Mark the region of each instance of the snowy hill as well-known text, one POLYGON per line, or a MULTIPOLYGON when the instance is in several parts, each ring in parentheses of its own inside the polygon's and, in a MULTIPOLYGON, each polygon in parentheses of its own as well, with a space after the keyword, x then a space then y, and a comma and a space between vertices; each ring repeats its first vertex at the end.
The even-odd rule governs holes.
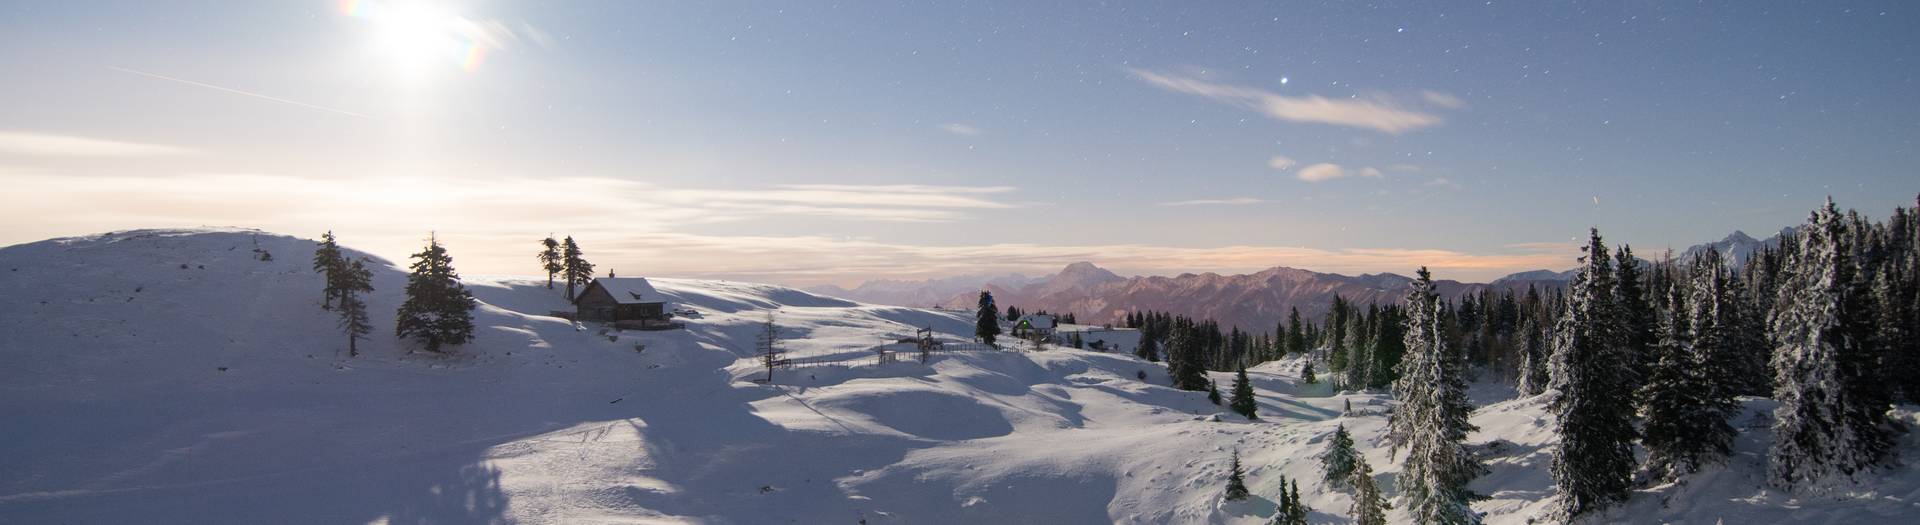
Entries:
MULTIPOLYGON (((1250 370, 1264 419, 1249 422, 1207 402, 1202 394, 1170 389, 1164 367, 1128 356, 1063 349, 959 350, 879 365, 872 349, 928 326, 956 343, 972 330, 966 313, 866 305, 771 285, 655 278, 675 308, 692 308, 685 331, 611 332, 544 315, 567 304, 540 279, 467 277, 478 300, 476 341, 446 356, 412 351, 389 331, 405 274, 386 262, 375 265, 374 334, 351 359, 330 312, 319 309, 321 279, 310 270, 312 241, 243 230, 130 231, 0 248, 0 405, 0 522, 41 523, 858 523, 1264 523, 1281 476, 1300 480, 1314 523, 1345 523, 1347 498, 1319 483, 1317 456, 1337 424, 1348 427, 1387 487, 1399 469, 1379 441, 1390 400, 1380 394, 1338 394, 1296 378, 1300 361, 1274 362, 1250 370), (811 365, 778 372, 771 386, 755 383, 754 336, 772 310, 793 358, 811 365), (1254 502, 1221 504, 1228 453, 1237 448, 1248 466, 1254 502)), ((1898 521, 1920 505, 1920 474, 1906 466, 1850 493, 1795 499, 1762 487, 1767 399, 1748 400, 1736 457, 1683 485, 1648 488, 1601 522, 1862 523, 1898 521)), ((1546 472, 1553 435, 1537 400, 1500 401, 1508 391, 1489 384, 1477 390, 1474 444, 1484 450, 1492 473, 1474 482, 1489 523, 1524 523, 1546 509, 1553 490, 1546 472)), ((1919 451, 1910 435, 1902 445, 1910 459, 1919 451)))

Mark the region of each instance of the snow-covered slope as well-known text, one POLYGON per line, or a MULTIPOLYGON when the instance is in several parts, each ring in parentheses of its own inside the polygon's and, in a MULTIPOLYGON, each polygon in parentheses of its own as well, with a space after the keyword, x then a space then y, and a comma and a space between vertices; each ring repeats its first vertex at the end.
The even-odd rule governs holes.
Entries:
MULTIPOLYGON (((1337 424, 1352 431, 1388 488, 1397 467, 1378 444, 1388 400, 1378 394, 1340 394, 1297 380, 1298 361, 1269 363, 1253 370, 1263 420, 1224 415, 1200 394, 1169 389, 1164 367, 1127 356, 1069 350, 955 351, 877 366, 870 349, 929 326, 955 342, 972 330, 965 314, 859 304, 780 287, 744 283, 655 279, 658 289, 697 313, 680 332, 609 332, 543 315, 566 306, 560 294, 531 279, 468 277, 477 299, 478 340, 447 356, 414 352, 388 333, 404 277, 399 268, 378 264, 371 304, 379 331, 350 359, 330 313, 319 308, 320 280, 309 268, 311 241, 242 230, 128 232, 0 248, 0 446, 0 522, 205 523, 858 523, 1262 523, 1273 507, 1267 500, 1221 504, 1228 453, 1240 450, 1256 497, 1276 494, 1281 475, 1300 481, 1315 522, 1344 523, 1347 497, 1320 486, 1316 456, 1337 424), (772 385, 755 384, 754 337, 771 310, 795 359, 843 362, 779 371, 772 385)), ((1859 493, 1795 500, 1759 487, 1763 431, 1743 434, 1739 458, 1685 486, 1652 488, 1609 517, 1624 522, 1882 522, 1912 513, 1920 478, 1905 467, 1859 493)), ((1475 416, 1493 471, 1474 485, 1493 499, 1475 505, 1494 523, 1523 523, 1544 509, 1552 491, 1545 469, 1552 435, 1536 401, 1491 404, 1475 416)), ((1752 400, 1749 412, 1765 411, 1767 400, 1752 400)))

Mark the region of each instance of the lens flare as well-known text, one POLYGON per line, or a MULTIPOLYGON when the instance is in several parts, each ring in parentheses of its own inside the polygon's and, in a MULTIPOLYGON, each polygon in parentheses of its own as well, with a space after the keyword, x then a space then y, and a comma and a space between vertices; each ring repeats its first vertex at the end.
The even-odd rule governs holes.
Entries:
POLYGON ((487 34, 483 26, 429 4, 411 3, 400 4, 371 0, 341 0, 338 4, 339 11, 346 16, 366 21, 375 28, 374 51, 408 73, 424 73, 435 65, 451 65, 470 73, 478 71, 490 50, 500 49, 501 39, 487 34))

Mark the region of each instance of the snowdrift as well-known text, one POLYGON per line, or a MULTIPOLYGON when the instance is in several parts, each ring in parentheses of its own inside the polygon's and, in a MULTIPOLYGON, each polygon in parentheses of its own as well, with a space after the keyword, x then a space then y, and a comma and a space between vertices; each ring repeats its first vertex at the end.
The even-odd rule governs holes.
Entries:
MULTIPOLYGON (((865 305, 769 285, 656 278, 675 305, 698 312, 681 331, 619 333, 544 315, 567 304, 543 279, 472 276, 478 339, 446 356, 421 352, 390 334, 405 274, 389 261, 377 261, 370 307, 377 330, 350 359, 332 313, 319 308, 321 278, 310 270, 312 241, 245 230, 147 230, 54 240, 0 249, 0 456, 0 522, 279 523, 1010 523, 1264 523, 1282 477, 1299 480, 1315 523, 1345 523, 1348 498, 1321 486, 1317 456, 1337 424, 1348 427, 1390 492, 1397 467, 1380 441, 1389 400, 1377 394, 1335 392, 1297 379, 1298 362, 1270 363, 1249 371, 1261 402, 1258 422, 1227 414, 1197 393, 1169 389, 1165 368, 1127 356, 1066 349, 944 352, 923 363, 911 354, 877 365, 872 349, 929 326, 949 341, 965 340, 972 322, 965 313, 865 305), (780 371, 762 385, 753 343, 770 311, 791 354, 835 362, 780 371), (1221 503, 1228 454, 1241 452, 1254 500, 1221 503)), ((1876 474, 1850 492, 1796 497, 1763 488, 1766 399, 1748 400, 1736 457, 1681 484, 1650 487, 1596 522, 1862 523, 1903 521, 1920 503, 1920 478, 1910 466, 1876 474)), ((1537 400, 1493 402, 1476 413, 1474 440, 1493 471, 1474 483, 1489 523, 1526 523, 1550 506, 1550 425, 1537 400)))

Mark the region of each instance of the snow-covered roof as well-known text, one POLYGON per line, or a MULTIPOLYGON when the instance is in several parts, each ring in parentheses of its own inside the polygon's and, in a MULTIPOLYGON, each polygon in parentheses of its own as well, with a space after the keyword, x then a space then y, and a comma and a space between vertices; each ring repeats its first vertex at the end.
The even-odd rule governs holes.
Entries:
POLYGON ((1052 315, 1042 314, 1029 314, 1021 316, 1015 324, 1019 324, 1019 322, 1026 322, 1031 327, 1035 329, 1052 329, 1055 325, 1055 319, 1052 315))
POLYGON ((596 278, 593 283, 602 286, 619 304, 660 303, 666 302, 666 298, 655 289, 646 278, 596 278))

